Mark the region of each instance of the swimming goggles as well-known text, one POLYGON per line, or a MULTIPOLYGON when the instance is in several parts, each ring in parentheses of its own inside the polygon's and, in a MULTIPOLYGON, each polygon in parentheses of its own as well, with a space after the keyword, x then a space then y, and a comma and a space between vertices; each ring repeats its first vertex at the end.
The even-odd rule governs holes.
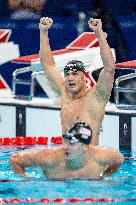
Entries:
POLYGON ((87 123, 81 122, 77 123, 76 123, 69 129, 63 134, 63 138, 70 144, 74 144, 78 142, 81 142, 88 145, 89 144, 90 144, 92 137, 92 131, 90 127, 87 123))
POLYGON ((65 75, 70 71, 74 72, 72 73, 77 73, 77 71, 82 71, 85 75, 86 73, 85 69, 82 65, 82 68, 81 66, 77 66, 76 64, 67 64, 64 68, 64 73, 65 75))

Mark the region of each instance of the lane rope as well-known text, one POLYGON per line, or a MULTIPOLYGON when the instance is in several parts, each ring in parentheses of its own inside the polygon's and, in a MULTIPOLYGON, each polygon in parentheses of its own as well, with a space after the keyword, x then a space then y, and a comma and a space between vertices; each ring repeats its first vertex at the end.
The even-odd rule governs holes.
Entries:
MULTIPOLYGON (((29 146, 36 145, 48 145, 49 141, 49 138, 46 136, 41 136, 37 137, 29 136, 24 137, 22 136, 18 136, 16 137, 8 137, 0 138, 0 146, 20 146, 31 145, 29 146)), ((54 136, 50 138, 50 142, 54 144, 62 144, 62 136, 54 136)))
MULTIPOLYGON (((22 136, 18 136, 16 137, 8 137, 0 138, 0 147, 5 146, 28 146, 43 145, 47 145, 49 144, 49 140, 50 140, 50 144, 58 145, 62 145, 63 140, 62 136, 54 136, 50 138, 46 136, 41 136, 37 137, 33 136, 25 136, 27 137, 22 136)), ((134 157, 125 157, 125 161, 130 160, 135 160, 136 158, 134 157)))
POLYGON ((37 199, 29 197, 23 200, 19 198, 14 198, 8 199, 0 198, 0 204, 13 203, 28 203, 35 202, 52 203, 56 202, 59 203, 65 203, 69 202, 73 203, 88 202, 121 202, 132 201, 136 201, 136 198, 67 198, 69 199, 65 198, 60 198, 50 199, 46 197, 45 198, 37 199))

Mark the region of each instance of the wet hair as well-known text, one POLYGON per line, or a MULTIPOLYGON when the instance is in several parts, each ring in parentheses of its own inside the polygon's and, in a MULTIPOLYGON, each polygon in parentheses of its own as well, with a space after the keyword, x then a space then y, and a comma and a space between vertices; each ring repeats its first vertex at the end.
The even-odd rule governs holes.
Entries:
POLYGON ((71 127, 63 134, 63 138, 67 141, 70 143, 68 144, 74 144, 78 142, 81 142, 87 145, 91 143, 92 137, 92 130, 88 124, 84 122, 79 122, 77 123, 76 123, 71 127))
POLYGON ((82 71, 85 75, 86 73, 86 71, 84 65, 81 61, 76 60, 72 60, 68 62, 64 68, 64 74, 65 74, 70 70, 75 71, 73 72, 82 71))

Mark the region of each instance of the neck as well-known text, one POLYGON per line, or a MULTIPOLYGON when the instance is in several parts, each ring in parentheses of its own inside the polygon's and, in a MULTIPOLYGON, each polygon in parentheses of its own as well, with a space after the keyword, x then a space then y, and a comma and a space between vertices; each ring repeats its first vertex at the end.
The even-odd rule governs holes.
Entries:
POLYGON ((86 155, 85 151, 80 151, 82 152, 74 153, 72 157, 68 158, 66 163, 68 168, 68 169, 73 170, 79 169, 83 167, 84 167, 84 166, 86 162, 86 155))

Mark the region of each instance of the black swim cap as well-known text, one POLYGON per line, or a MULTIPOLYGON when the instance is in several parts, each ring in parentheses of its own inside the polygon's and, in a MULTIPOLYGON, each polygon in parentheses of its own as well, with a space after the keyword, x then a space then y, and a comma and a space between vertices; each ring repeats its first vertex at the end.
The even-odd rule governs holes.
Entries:
POLYGON ((72 60, 68 62, 64 68, 64 74, 65 74, 70 70, 75 71, 73 72, 82 71, 85 75, 86 73, 86 71, 84 65, 81 61, 76 60, 72 60))
POLYGON ((92 130, 88 124, 84 122, 79 122, 77 123, 76 123, 63 134, 63 138, 69 142, 70 144, 74 144, 78 142, 81 142, 87 145, 90 144, 92 137, 92 130))

